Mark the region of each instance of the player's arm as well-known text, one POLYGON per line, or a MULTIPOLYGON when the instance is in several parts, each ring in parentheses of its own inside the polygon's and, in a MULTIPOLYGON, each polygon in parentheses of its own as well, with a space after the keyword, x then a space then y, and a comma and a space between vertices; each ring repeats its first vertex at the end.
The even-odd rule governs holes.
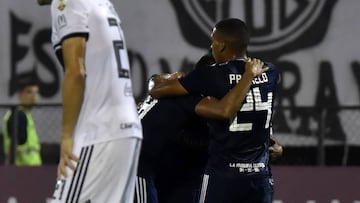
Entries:
POLYGON ((183 76, 183 72, 176 72, 172 74, 163 74, 153 78, 154 86, 151 88, 149 93, 152 97, 157 98, 173 96, 179 96, 188 94, 188 92, 181 84, 178 79, 182 76, 183 76))
POLYGON ((65 39, 62 43, 65 70, 63 82, 63 117, 62 130, 63 136, 72 136, 73 131, 75 127, 82 103, 85 83, 85 63, 84 59, 85 51, 86 39, 83 37, 70 37, 72 38, 65 39))
POLYGON ((66 175, 65 166, 75 169, 74 165, 72 164, 71 160, 79 160, 72 152, 72 139, 73 133, 78 117, 81 107, 83 99, 84 90, 85 82, 85 55, 86 37, 71 37, 63 40, 62 45, 64 64, 65 73, 64 74, 62 95, 63 97, 63 117, 62 126, 61 149, 61 161, 63 161, 62 166, 64 167, 59 167, 59 173, 66 175))
POLYGON ((261 74, 267 70, 267 68, 263 68, 264 63, 257 59, 253 59, 246 62, 246 69, 241 79, 236 86, 227 93, 223 98, 219 100, 215 98, 211 97, 205 97, 197 104, 195 108, 195 112, 202 117, 218 119, 229 119, 239 110, 242 105, 244 99, 251 85, 253 78, 261 74))

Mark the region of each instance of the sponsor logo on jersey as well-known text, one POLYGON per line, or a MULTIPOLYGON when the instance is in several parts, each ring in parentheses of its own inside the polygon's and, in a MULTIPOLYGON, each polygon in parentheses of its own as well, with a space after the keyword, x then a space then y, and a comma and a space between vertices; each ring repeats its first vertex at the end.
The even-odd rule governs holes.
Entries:
POLYGON ((265 163, 229 163, 229 167, 232 168, 238 168, 239 172, 259 172, 266 167, 265 163))
POLYGON ((67 21, 65 16, 66 15, 62 14, 57 17, 57 21, 59 28, 62 28, 66 26, 67 25, 67 21))
POLYGON ((124 129, 122 130, 127 129, 133 128, 140 129, 141 129, 141 125, 140 127, 139 124, 135 123, 131 122, 133 123, 121 123, 120 125, 120 129, 124 129))

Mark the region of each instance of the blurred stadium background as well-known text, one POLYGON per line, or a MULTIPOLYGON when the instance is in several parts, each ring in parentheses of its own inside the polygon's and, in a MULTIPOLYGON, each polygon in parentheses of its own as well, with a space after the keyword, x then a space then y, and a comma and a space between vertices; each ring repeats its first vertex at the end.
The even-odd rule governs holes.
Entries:
MULTIPOLYGON (((358 156, 360 153, 360 138, 358 130, 360 117, 360 106, 352 106, 332 108, 310 107, 295 107, 291 108, 287 107, 276 106, 274 116, 274 127, 275 137, 284 147, 284 156, 278 160, 273 161, 273 165, 336 166, 353 166, 360 165, 360 160, 358 156), (291 122, 284 120, 283 116, 300 112, 307 112, 312 118, 297 119, 291 122), (330 117, 329 112, 337 112, 330 117), (304 122, 309 122, 309 126, 305 126, 304 122), (340 118, 338 121, 336 117, 340 118)), ((55 164, 58 162, 59 150, 59 144, 61 128, 61 122, 62 106, 59 104, 42 104, 34 107, 32 113, 42 145, 42 153, 45 164, 55 164)), ((2 119, 4 115, 9 109, 16 107, 12 105, 0 105, 0 115, 2 119)))
MULTIPOLYGON (((122 0, 113 2, 120 14, 128 48, 134 84, 134 96, 138 102, 146 95, 146 80, 151 74, 181 70, 190 71, 193 65, 210 47, 209 34, 213 25, 222 18, 237 17, 246 20, 252 35, 248 54, 272 62, 278 66, 282 78, 277 94, 274 117, 274 133, 276 138, 284 147, 284 156, 273 163, 275 176, 278 180, 277 203, 284 202, 360 202, 360 195, 354 189, 360 182, 360 131, 360 57, 359 53, 360 41, 359 9, 360 1, 354 0, 343 1, 335 0, 144 0, 131 1, 122 0), (289 181, 291 174, 297 174, 295 180, 289 181), (307 189, 315 192, 300 192, 307 189), (336 187, 333 191, 326 187, 336 187), (338 183, 337 187, 331 182, 338 183)), ((32 112, 40 138, 44 162, 46 166, 39 172, 33 169, 26 170, 0 167, 0 176, 6 178, 0 185, 0 192, 4 188, 5 193, 0 194, 0 202, 7 201, 12 194, 20 202, 29 202, 21 199, 27 194, 12 193, 12 189, 19 193, 22 180, 15 178, 17 173, 33 174, 33 178, 39 178, 43 175, 50 179, 55 177, 54 173, 59 153, 59 139, 61 123, 61 89, 62 69, 54 56, 50 40, 50 14, 49 7, 39 7, 32 1, 12 0, 2 0, 0 4, 0 68, 0 118, 9 109, 17 105, 15 90, 18 78, 33 77, 39 79, 41 99, 32 112), (16 184, 9 188, 7 184, 16 184)), ((39 192, 40 196, 49 195, 53 188, 47 186, 47 192, 39 192)))

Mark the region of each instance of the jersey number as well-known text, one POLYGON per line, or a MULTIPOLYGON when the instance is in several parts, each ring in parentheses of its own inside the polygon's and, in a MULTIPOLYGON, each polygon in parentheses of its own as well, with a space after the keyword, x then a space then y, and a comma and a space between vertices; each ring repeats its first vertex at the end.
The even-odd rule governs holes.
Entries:
MULTIPOLYGON (((124 42, 123 40, 115 40, 114 39, 113 44, 117 65, 118 73, 118 77, 123 78, 130 78, 130 74, 128 69, 124 69, 129 66, 128 58, 125 47, 124 42)), ((116 19, 112 18, 109 18, 108 21, 110 27, 116 27, 119 33, 120 39, 123 39, 122 31, 121 30, 119 26, 120 26, 116 19)))
POLYGON ((241 117, 248 113, 252 113, 257 112, 266 111, 265 125, 264 127, 265 129, 269 128, 272 110, 272 103, 273 93, 268 91, 267 96, 267 101, 262 101, 261 96, 260 88, 259 87, 255 87, 250 91, 248 92, 246 97, 246 101, 241 108, 237 113, 237 115, 233 120, 230 126, 229 127, 229 131, 233 132, 244 131, 249 131, 253 130, 253 122, 244 120, 239 121, 238 117, 242 118, 241 117))
POLYGON ((121 78, 129 78, 129 70, 123 68, 122 63, 121 56, 124 54, 121 52, 125 52, 124 47, 123 41, 119 40, 115 40, 113 41, 114 47, 114 49, 116 57, 117 64, 118 70, 118 76, 121 78))

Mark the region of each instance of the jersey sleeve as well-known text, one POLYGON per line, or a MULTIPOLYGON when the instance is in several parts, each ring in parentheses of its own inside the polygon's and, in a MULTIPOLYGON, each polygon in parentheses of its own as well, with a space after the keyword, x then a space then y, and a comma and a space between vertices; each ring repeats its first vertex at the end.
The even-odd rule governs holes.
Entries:
POLYGON ((189 94, 205 94, 205 92, 209 84, 208 76, 210 71, 210 67, 201 67, 203 68, 198 68, 190 72, 190 73, 179 79, 180 84, 186 89, 189 94))
POLYGON ((63 5, 58 1, 54 2, 54 4, 52 8, 53 26, 57 35, 57 37, 60 42, 67 38, 74 36, 83 36, 87 38, 89 31, 88 20, 90 11, 88 6, 84 0, 67 0, 63 5))
POLYGON ((280 77, 280 73, 279 73, 277 68, 274 64, 267 62, 266 61, 265 66, 269 68, 270 69, 266 72, 268 72, 270 76, 269 76, 273 82, 275 86, 280 83, 281 78, 280 77))

